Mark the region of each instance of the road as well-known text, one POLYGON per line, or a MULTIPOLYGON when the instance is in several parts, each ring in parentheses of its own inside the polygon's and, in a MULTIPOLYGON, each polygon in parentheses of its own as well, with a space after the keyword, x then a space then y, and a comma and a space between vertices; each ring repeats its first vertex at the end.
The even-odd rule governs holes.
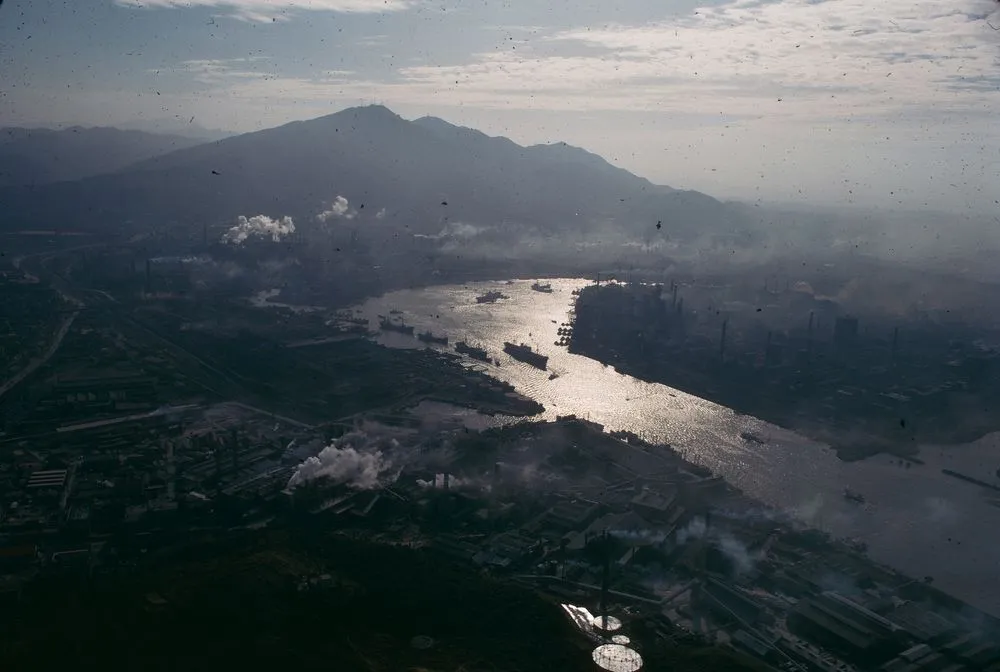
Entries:
MULTIPOLYGON (((0 387, 0 398, 49 361, 58 350, 77 316, 79 311, 74 311, 64 318, 51 343, 43 355, 32 360, 19 372, 5 382, 0 387)), ((48 252, 19 258, 15 260, 14 266, 21 269, 23 262, 28 259, 36 259, 38 264, 36 273, 32 273, 26 269, 22 269, 27 274, 37 278, 43 279, 44 261, 50 257, 65 251, 58 252, 48 252)), ((56 283, 50 282, 50 286, 66 300, 81 309, 86 306, 83 302, 56 283)))
MULTIPOLYGON (((128 338, 168 352, 187 369, 187 373, 205 389, 223 399, 242 399, 246 401, 259 401, 237 379, 234 374, 211 364, 181 344, 149 327, 128 313, 117 299, 105 291, 74 286, 68 278, 46 271, 45 262, 53 256, 100 245, 88 245, 66 250, 41 253, 20 258, 15 262, 18 267, 46 282, 65 299, 78 307, 65 317, 45 353, 31 362, 0 387, 0 397, 32 374, 56 353, 81 310, 88 309, 98 310, 128 338)), ((235 402, 245 409, 270 415, 281 421, 304 428, 313 426, 246 404, 235 402)))
POLYGON ((0 388, 0 399, 6 393, 17 385, 43 365, 49 361, 59 348, 76 318, 79 313, 75 312, 64 319, 49 347, 43 355, 32 360, 19 372, 14 376, 6 381, 0 388))

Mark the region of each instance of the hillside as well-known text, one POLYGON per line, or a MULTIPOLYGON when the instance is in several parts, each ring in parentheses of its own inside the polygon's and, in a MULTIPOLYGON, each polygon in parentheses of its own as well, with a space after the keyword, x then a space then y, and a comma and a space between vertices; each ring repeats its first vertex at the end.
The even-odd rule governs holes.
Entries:
POLYGON ((486 226, 506 225, 550 232, 592 230, 610 226, 621 232, 647 231, 661 220, 671 233, 685 239, 709 231, 727 233, 741 228, 745 219, 733 209, 703 194, 654 185, 580 149, 563 144, 522 147, 505 138, 492 137, 430 117, 408 122, 383 106, 368 106, 183 149, 133 164, 113 174, 29 190, 0 190, 0 200, 8 203, 6 225, 26 229, 59 220, 87 230, 114 229, 130 221, 149 226, 168 224, 189 226, 232 221, 239 215, 295 216, 297 222, 309 222, 339 194, 356 206, 366 205, 368 214, 386 208, 384 224, 413 233, 436 234, 447 220, 486 226))
POLYGON ((74 180, 118 171, 133 163, 198 144, 199 140, 180 136, 121 130, 114 128, 90 128, 74 127, 62 130, 11 127, 0 129, 0 187, 15 186, 33 187, 55 182, 74 180))

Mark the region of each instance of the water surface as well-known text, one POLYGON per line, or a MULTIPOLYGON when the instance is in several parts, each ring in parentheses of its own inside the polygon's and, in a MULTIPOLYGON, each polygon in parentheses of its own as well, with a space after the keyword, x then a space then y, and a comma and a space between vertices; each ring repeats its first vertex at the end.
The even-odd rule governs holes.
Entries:
MULTIPOLYGON (((838 536, 858 538, 868 543, 870 556, 915 576, 934 576, 935 585, 983 609, 1000 615, 1000 542, 994 532, 1000 528, 1000 509, 993 503, 1000 495, 940 474, 943 466, 1000 485, 994 473, 1000 465, 1000 435, 994 434, 972 444, 949 447, 922 446, 920 455, 927 465, 906 468, 899 459, 881 455, 858 463, 842 463, 828 446, 664 385, 643 382, 553 344, 572 304, 572 290, 588 283, 581 279, 552 280, 552 295, 530 290, 531 281, 480 283, 394 292, 367 302, 359 309, 377 325, 379 316, 398 310, 408 325, 450 337, 450 344, 463 339, 486 348, 502 365, 485 367, 490 373, 546 406, 546 419, 570 413, 604 424, 608 430, 626 429, 652 441, 670 442, 690 460, 710 468, 753 497, 793 513, 801 519, 838 536), (504 341, 525 342, 549 356, 549 373, 515 361, 502 352, 504 341), (474 297, 494 288, 512 297, 493 304, 477 304, 474 297), (868 502, 860 506, 842 497, 845 486, 863 494, 868 502), (767 441, 762 445, 741 440, 740 432, 751 432, 767 441)), ((377 340, 390 347, 425 347, 416 338, 394 333, 380 333, 377 340)))

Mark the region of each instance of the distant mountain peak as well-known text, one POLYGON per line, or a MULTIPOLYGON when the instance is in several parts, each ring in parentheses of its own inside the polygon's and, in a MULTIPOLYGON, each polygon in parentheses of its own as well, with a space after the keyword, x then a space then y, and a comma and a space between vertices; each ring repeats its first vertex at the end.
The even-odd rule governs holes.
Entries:
POLYGON ((372 119, 379 119, 398 120, 402 118, 390 109, 382 104, 369 104, 371 105, 358 106, 347 108, 331 115, 331 117, 362 117, 372 119))

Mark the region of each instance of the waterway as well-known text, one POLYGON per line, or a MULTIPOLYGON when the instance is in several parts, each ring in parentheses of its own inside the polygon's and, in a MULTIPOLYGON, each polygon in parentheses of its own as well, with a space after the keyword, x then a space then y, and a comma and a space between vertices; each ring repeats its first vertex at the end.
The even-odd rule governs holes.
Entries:
MULTIPOLYGON (((573 302, 572 290, 587 284, 585 279, 552 280, 553 294, 531 291, 532 281, 478 283, 400 291, 370 300, 358 308, 376 326, 379 316, 394 310, 419 333, 425 329, 450 338, 449 349, 460 339, 486 348, 502 365, 485 367, 495 376, 546 406, 545 419, 569 413, 604 424, 607 430, 628 429, 649 440, 670 443, 690 460, 710 468, 753 497, 791 513, 806 522, 837 535, 866 541, 870 557, 917 577, 932 576, 936 586, 984 610, 1000 616, 1000 553, 998 493, 941 474, 945 467, 1000 485, 994 471, 1000 466, 1000 435, 994 434, 965 446, 922 446, 918 456, 927 464, 908 467, 897 458, 878 456, 856 463, 841 462, 829 447, 768 423, 663 385, 644 382, 555 345, 559 324, 566 321, 573 302), (502 352, 504 341, 525 342, 550 357, 548 373, 515 361, 502 352), (512 297, 493 304, 477 304, 474 298, 492 288, 512 297), (864 495, 866 502, 859 505, 843 497, 845 487, 864 495), (747 431, 763 439, 763 443, 746 442, 739 436, 747 431)), ((426 347, 412 336, 382 332, 376 339, 389 347, 426 347)))

